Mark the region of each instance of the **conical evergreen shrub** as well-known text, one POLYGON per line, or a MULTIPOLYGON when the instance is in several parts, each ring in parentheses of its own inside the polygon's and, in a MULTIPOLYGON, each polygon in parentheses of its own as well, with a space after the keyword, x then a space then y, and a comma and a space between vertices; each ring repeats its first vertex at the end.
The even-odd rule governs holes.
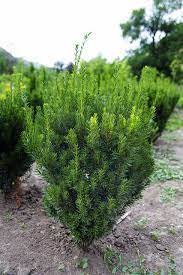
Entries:
POLYGON ((151 132, 151 123, 154 110, 148 107, 146 94, 136 85, 136 81, 130 80, 125 82, 123 76, 124 70, 119 68, 113 76, 98 86, 98 82, 94 74, 88 72, 84 66, 79 69, 75 69, 74 74, 63 73, 52 79, 47 87, 45 103, 42 110, 37 112, 34 122, 30 111, 27 116, 27 126, 24 136, 24 142, 28 152, 36 159, 38 170, 48 183, 45 193, 44 202, 49 213, 57 218, 69 228, 79 246, 85 249, 96 239, 102 236, 111 229, 118 215, 124 211, 125 207, 137 199, 148 182, 148 178, 153 169, 153 163, 150 140, 151 132))

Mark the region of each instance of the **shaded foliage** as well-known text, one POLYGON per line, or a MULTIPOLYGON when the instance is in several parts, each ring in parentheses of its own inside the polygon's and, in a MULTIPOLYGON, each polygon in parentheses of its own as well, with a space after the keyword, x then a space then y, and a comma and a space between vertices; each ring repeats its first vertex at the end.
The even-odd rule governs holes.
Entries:
POLYGON ((6 88, 1 92, 0 97, 0 161, 0 189, 2 189, 4 193, 10 192, 13 188, 18 177, 21 177, 31 165, 32 161, 31 157, 26 153, 24 147, 22 143, 21 138, 22 133, 25 128, 25 88, 22 82, 22 79, 20 75, 11 75, 11 82, 6 84, 6 88))

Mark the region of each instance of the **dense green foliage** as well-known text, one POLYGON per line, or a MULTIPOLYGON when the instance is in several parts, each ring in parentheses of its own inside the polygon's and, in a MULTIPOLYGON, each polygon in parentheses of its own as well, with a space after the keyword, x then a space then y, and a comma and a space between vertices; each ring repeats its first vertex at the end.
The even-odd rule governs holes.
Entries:
POLYGON ((42 107, 43 105, 43 96, 44 98, 43 91, 46 89, 47 81, 51 74, 51 71, 43 67, 36 68, 33 63, 30 63, 30 64, 26 66, 21 62, 20 61, 16 67, 16 71, 17 71, 24 76, 24 82, 26 86, 26 88, 27 104, 32 107, 33 107, 34 111, 34 115, 36 113, 36 109, 38 106, 42 107))
POLYGON ((158 70, 146 66, 142 71, 139 81, 134 78, 131 73, 130 68, 126 61, 121 62, 117 61, 110 64, 104 59, 99 57, 89 61, 91 62, 84 63, 88 70, 95 75, 99 90, 101 85, 110 79, 115 73, 119 65, 122 73, 121 76, 121 80, 125 83, 132 81, 136 86, 140 85, 140 87, 148 96, 148 101, 149 107, 155 106, 154 125, 154 134, 152 134, 152 140, 155 140, 161 133, 165 127, 167 121, 174 108, 178 101, 180 92, 180 88, 172 82, 167 78, 163 77, 163 75, 159 76, 158 70))
POLYGON ((181 85, 183 85, 183 47, 182 49, 178 51, 174 59, 171 64, 171 67, 173 80, 181 85))
POLYGON ((168 79, 167 79, 163 77, 164 76, 158 77, 158 73, 156 69, 148 68, 150 67, 145 67, 142 71, 142 72, 141 78, 139 84, 140 85, 142 90, 148 94, 148 98, 149 106, 155 106, 155 112, 154 119, 156 130, 151 140, 155 140, 162 132, 165 127, 169 117, 173 111, 177 103, 179 98, 179 94, 178 87, 168 79))
POLYGON ((100 88, 101 83, 102 83, 109 80, 116 72, 116 71, 118 68, 119 65, 120 67, 121 73, 123 70, 123 74, 122 72, 121 76, 123 80, 123 81, 127 81, 128 79, 132 78, 131 69, 129 65, 128 65, 126 61, 121 62, 116 60, 111 63, 107 62, 108 61, 100 56, 97 57, 87 62, 83 62, 83 65, 86 66, 87 70, 91 73, 94 74, 98 85, 98 88, 100 88))
POLYGON ((42 67, 36 68, 32 63, 28 66, 20 62, 14 69, 14 74, 1 76, 0 86, 0 187, 5 193, 12 189, 17 178, 23 175, 34 159, 37 163, 38 170, 48 184, 45 193, 44 200, 47 211, 58 219, 68 227, 78 244, 85 249, 96 239, 102 236, 111 229, 116 220, 117 216, 123 212, 127 206, 140 196, 141 192, 147 184, 150 175, 153 169, 152 143, 162 131, 179 97, 178 89, 170 80, 158 75, 156 70, 148 67, 144 68, 139 79, 131 74, 130 68, 127 62, 115 61, 111 63, 100 57, 94 59, 89 62, 80 62, 80 52, 77 47, 79 56, 76 61, 72 72, 46 69, 42 67))
POLYGON ((24 149, 21 139, 21 135, 25 127, 25 87, 23 84, 21 75, 13 75, 10 77, 11 82, 4 83, 4 89, 1 90, 0 95, 0 188, 4 192, 8 192, 12 189, 17 178, 22 176, 30 166, 32 162, 31 158, 27 154, 24 149))
POLYGON ((47 87, 47 102, 37 114, 34 121, 30 112, 27 118, 27 127, 24 137, 25 145, 36 160, 39 171, 49 184, 45 194, 45 204, 50 214, 56 217, 69 228, 80 246, 86 248, 95 239, 101 236, 111 228, 115 221, 117 215, 128 205, 138 198, 147 181, 148 177, 151 173, 153 168, 153 163, 150 140, 152 130, 151 125, 153 110, 148 107, 147 95, 140 89, 135 80, 125 81, 123 76, 124 70, 119 66, 114 75, 101 83, 99 89, 96 77, 84 67, 72 74, 63 73, 51 80, 47 87))
MULTIPOLYGON (((148 16, 145 9, 134 10, 132 13, 130 18, 127 22, 120 25, 122 30, 123 37, 129 37, 132 43, 135 40, 139 42, 139 47, 135 50, 130 53, 128 61, 132 68, 133 73, 139 76, 142 69, 145 65, 157 68, 161 72, 170 77, 172 73, 172 69, 171 65, 178 53, 182 48, 183 27, 183 23, 176 21, 172 15, 172 13, 178 10, 181 10, 182 4, 182 0, 154 0, 153 3, 152 13, 148 16)), ((178 80, 178 81, 183 78, 183 74, 180 74, 178 80)))

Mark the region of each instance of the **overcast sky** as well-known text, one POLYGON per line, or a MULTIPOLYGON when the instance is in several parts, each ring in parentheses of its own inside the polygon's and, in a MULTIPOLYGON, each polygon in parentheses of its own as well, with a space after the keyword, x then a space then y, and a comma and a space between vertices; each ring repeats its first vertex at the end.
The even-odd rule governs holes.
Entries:
POLYGON ((152 0, 62 0, 0 0, 0 46, 11 52, 14 56, 21 57, 27 60, 50 66, 56 61, 59 60, 66 63, 73 60, 74 48, 75 43, 80 42, 85 32, 92 32, 83 54, 83 59, 90 59, 100 54, 105 57, 110 61, 118 57, 123 58, 125 53, 129 48, 129 44, 122 38, 119 24, 126 21, 129 17, 132 10, 138 8, 143 7, 150 8, 152 0))

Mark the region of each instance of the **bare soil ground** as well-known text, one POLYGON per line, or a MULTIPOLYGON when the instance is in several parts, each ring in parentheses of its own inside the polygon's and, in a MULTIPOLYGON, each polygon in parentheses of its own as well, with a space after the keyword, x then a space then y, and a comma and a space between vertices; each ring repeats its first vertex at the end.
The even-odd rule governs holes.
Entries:
MULTIPOLYGON (((154 272, 163 269, 168 275, 169 262, 171 258, 175 263, 178 274, 183 274, 183 180, 170 180, 163 182, 156 182, 147 187, 143 194, 142 198, 131 207, 127 209, 128 215, 122 222, 115 226, 112 233, 98 241, 91 247, 89 252, 84 254, 78 249, 72 240, 68 230, 62 225, 55 221, 51 218, 47 217, 42 204, 42 190, 45 184, 34 172, 30 177, 25 180, 22 187, 23 191, 23 199, 21 208, 17 209, 14 202, 10 201, 5 203, 1 195, 0 200, 0 274, 19 275, 44 275, 71 274, 102 274, 106 275, 111 273, 103 259, 102 254, 108 246, 113 251, 121 253, 124 266, 128 266, 130 262, 139 265, 141 269, 136 274, 145 274, 146 270, 150 270, 154 272), (87 257, 88 261, 88 268, 84 271, 75 266, 77 259, 82 257, 87 257)), ((162 136, 158 141, 156 145, 157 150, 164 152, 170 150, 172 155, 171 162, 173 166, 183 171, 183 128, 173 132, 174 139, 166 139, 162 136)), ((122 274, 130 274, 125 269, 122 274)), ((174 265, 171 270, 175 269, 174 265)))

